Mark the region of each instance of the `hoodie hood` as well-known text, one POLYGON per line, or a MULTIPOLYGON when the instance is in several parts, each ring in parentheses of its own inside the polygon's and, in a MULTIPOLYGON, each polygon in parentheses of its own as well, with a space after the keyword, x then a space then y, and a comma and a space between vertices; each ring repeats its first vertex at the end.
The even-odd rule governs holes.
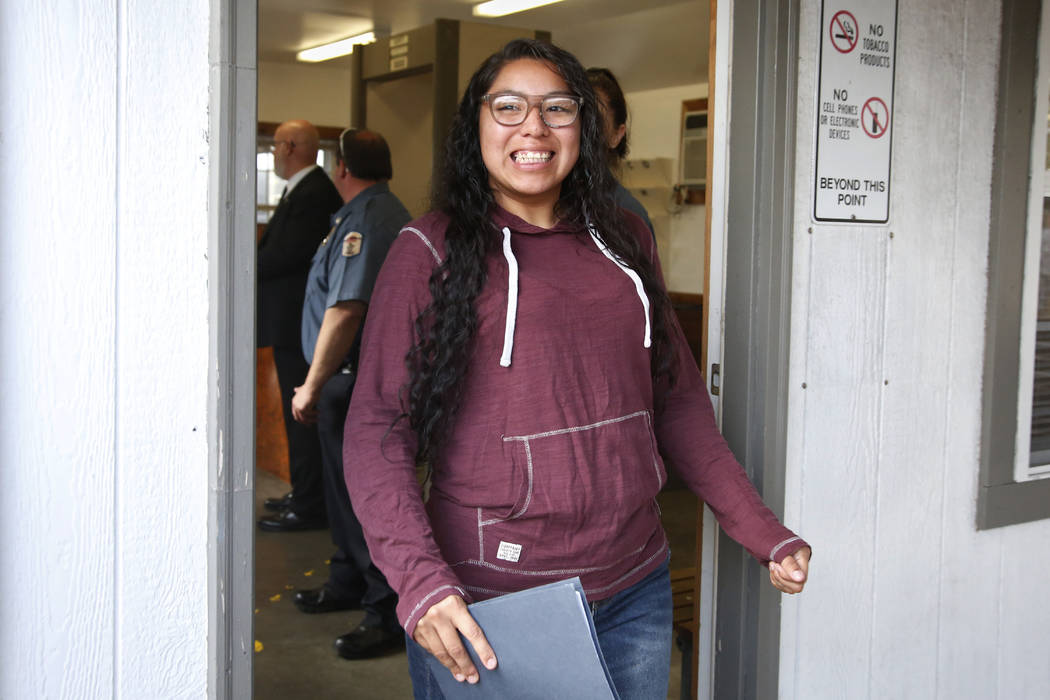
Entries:
POLYGON ((639 275, 610 250, 606 246, 600 234, 594 227, 589 225, 585 227, 573 223, 560 221, 551 228, 545 228, 532 224, 498 206, 496 206, 491 219, 502 236, 502 251, 508 267, 507 307, 506 311, 503 348, 499 364, 503 367, 510 367, 512 360, 518 301, 519 274, 517 260, 513 251, 512 238, 514 233, 527 235, 588 232, 595 245, 611 263, 617 266, 632 282, 641 304, 644 324, 644 336, 643 347, 651 348, 651 334, 650 303, 639 275))
POLYGON ((579 233, 585 231, 586 227, 580 224, 566 221, 558 221, 552 228, 546 228, 532 224, 497 205, 493 209, 491 218, 497 229, 501 230, 505 227, 510 229, 513 233, 526 234, 546 234, 569 233, 579 233))

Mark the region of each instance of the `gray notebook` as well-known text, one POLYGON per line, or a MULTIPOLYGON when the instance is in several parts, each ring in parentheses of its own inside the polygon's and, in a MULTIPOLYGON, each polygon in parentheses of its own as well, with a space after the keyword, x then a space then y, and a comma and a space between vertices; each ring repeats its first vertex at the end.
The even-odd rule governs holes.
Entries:
POLYGON ((576 700, 619 700, 597 641, 596 634, 579 577, 471 604, 469 610, 484 632, 498 659, 497 669, 490 671, 483 666, 469 643, 463 640, 481 676, 478 684, 459 683, 433 656, 428 656, 428 663, 447 700, 486 698, 505 700, 549 700, 553 698, 572 698, 576 700))

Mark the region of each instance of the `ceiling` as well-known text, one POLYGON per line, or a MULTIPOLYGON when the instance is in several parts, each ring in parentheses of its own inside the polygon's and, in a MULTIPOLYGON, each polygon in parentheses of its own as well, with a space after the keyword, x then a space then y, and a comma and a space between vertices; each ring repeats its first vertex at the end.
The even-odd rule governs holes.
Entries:
MULTIPOLYGON (((706 82, 709 35, 709 0, 570 0, 501 18, 485 19, 472 17, 471 8, 478 0, 258 0, 258 53, 260 61, 294 62, 296 51, 373 29, 381 37, 428 25, 435 19, 444 18, 551 31, 554 42, 576 54, 585 66, 605 66, 614 72, 627 92, 706 82)), ((318 65, 348 65, 346 58, 318 65)))

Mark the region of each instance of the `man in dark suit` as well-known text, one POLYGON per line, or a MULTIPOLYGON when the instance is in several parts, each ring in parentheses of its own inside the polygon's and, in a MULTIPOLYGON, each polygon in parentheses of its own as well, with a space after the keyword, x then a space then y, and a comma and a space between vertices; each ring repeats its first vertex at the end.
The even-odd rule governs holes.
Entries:
POLYGON ((291 409, 294 388, 302 384, 307 376, 308 364, 303 355, 301 339, 302 314, 307 276, 314 253, 329 229, 330 216, 343 205, 341 196, 324 170, 316 165, 319 137, 316 128, 305 120, 290 120, 277 127, 273 146, 275 175, 288 181, 284 193, 259 243, 257 251, 257 346, 272 346, 280 390, 289 451, 289 466, 292 490, 282 498, 267 500, 266 507, 277 512, 258 521, 261 529, 276 532, 324 528, 326 523, 319 437, 315 425, 305 425, 294 420, 291 409))

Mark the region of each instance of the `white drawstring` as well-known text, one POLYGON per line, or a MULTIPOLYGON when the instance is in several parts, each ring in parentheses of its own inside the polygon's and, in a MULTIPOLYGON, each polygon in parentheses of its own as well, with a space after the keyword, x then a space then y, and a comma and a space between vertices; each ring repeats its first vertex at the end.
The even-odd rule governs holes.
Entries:
POLYGON ((513 349, 513 338, 516 321, 518 278, 518 265, 511 247, 511 230, 505 226, 502 230, 503 236, 503 252, 508 264, 508 277, 507 306, 503 352, 499 364, 504 367, 509 367, 511 363, 511 357, 513 349))
POLYGON ((650 302, 644 290, 644 286, 638 274, 621 261, 606 247, 593 226, 588 226, 588 230, 595 244, 604 255, 615 264, 631 279, 634 284, 636 292, 642 304, 645 318, 645 335, 643 344, 645 348, 651 348, 650 302))

